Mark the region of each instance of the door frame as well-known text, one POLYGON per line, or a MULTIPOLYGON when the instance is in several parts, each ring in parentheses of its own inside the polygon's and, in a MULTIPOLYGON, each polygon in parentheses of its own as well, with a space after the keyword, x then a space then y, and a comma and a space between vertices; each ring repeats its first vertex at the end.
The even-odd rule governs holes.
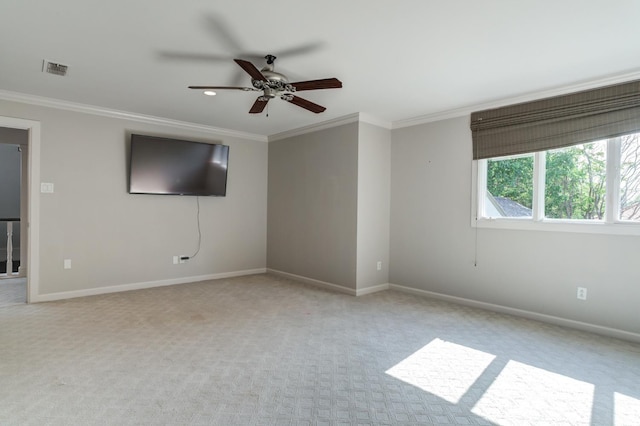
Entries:
POLYGON ((40 261, 39 257, 40 221, 40 200, 39 196, 40 190, 40 157, 41 129, 40 122, 36 121, 10 117, 0 116, 0 127, 4 127, 27 130, 28 134, 28 153, 27 206, 27 303, 33 303, 38 301, 39 291, 39 267, 40 261))

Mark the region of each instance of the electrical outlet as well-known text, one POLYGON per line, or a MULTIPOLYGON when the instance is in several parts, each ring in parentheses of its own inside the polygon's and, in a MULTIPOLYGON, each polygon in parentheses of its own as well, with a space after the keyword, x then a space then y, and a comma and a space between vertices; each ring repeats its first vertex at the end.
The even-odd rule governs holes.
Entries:
POLYGON ((577 290, 577 299, 582 300, 586 300, 587 298, 587 288, 583 287, 578 287, 577 290))
POLYGON ((382 261, 378 261, 377 264, 377 270, 380 271, 382 270, 382 261))
POLYGON ((71 269, 71 259, 64 259, 64 269, 71 269))
POLYGON ((187 263, 189 261, 190 257, 186 255, 180 255, 179 258, 179 262, 180 264, 187 263))
POLYGON ((42 182, 41 185, 41 193, 53 193, 54 191, 54 184, 52 183, 48 183, 42 182))
POLYGON ((174 265, 179 263, 179 256, 173 256, 173 263, 174 265))

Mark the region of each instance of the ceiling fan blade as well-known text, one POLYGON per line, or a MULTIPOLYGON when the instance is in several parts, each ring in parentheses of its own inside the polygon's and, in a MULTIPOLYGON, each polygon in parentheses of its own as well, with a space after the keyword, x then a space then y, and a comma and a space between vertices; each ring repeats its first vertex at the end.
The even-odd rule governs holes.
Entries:
POLYGON ((246 72, 253 78, 251 79, 257 80, 266 81, 266 78, 262 74, 251 62, 240 59, 234 59, 235 62, 246 72))
POLYGON ((225 62, 232 58, 227 55, 206 54, 196 53, 180 52, 162 51, 157 54, 160 59, 175 60, 184 60, 198 62, 204 62, 208 63, 213 62, 225 62))
POLYGON ((246 83, 246 75, 243 71, 239 69, 234 70, 230 85, 234 86, 238 86, 242 84, 246 83))
POLYGON ((274 54, 280 58, 294 56, 303 54, 307 54, 319 49, 323 46, 324 42, 311 42, 297 46, 291 47, 286 49, 278 50, 276 49, 274 54))
POLYGON ((259 91, 259 89, 248 87, 223 86, 188 86, 189 89, 210 90, 232 90, 253 91, 259 91))
POLYGON ((326 108, 305 99, 301 98, 297 96, 293 96, 289 102, 293 104, 306 109, 312 112, 316 113, 320 113, 326 110, 326 108))
MULTIPOLYGON (((202 23, 215 41, 223 43, 226 52, 233 53, 235 57, 242 57, 255 63, 259 63, 264 60, 265 53, 250 52, 245 49, 236 31, 232 25, 220 15, 214 14, 208 14, 203 17, 202 23)), ((294 46, 282 50, 274 49, 274 54, 279 57, 286 57, 303 54, 310 53, 321 48, 325 43, 317 41, 294 46)))
POLYGON ((243 50, 240 42, 237 36, 226 21, 219 15, 209 13, 203 16, 202 22, 214 40, 219 41, 226 45, 225 47, 227 51, 236 52, 243 50))
POLYGON ((256 100, 251 108, 249 112, 251 114, 257 114, 262 112, 265 108, 269 100, 269 98, 265 99, 261 96, 256 99, 256 100))
POLYGON ((322 89, 342 88, 342 82, 336 78, 330 78, 326 79, 314 80, 292 83, 291 84, 297 91, 314 90, 322 89))

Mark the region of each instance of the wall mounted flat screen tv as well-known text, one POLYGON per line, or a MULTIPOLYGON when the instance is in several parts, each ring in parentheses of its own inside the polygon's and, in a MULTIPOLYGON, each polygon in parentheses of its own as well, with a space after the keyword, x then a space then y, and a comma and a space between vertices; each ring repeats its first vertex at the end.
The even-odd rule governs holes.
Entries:
POLYGON ((130 146, 129 193, 134 194, 192 195, 197 196, 226 196, 228 159, 229 147, 225 145, 196 142, 166 138, 132 134, 130 146))

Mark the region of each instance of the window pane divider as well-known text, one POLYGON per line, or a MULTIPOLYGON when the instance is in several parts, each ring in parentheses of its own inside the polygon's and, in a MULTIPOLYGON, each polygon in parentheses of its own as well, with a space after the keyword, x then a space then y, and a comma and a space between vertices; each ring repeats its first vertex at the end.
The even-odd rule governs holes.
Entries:
POLYGON ((476 221, 481 218, 485 218, 485 204, 487 188, 487 160, 477 160, 477 200, 476 221))
POLYGON ((541 222, 545 217, 544 207, 545 203, 545 184, 546 162, 546 156, 545 152, 536 152, 534 156, 533 192, 532 208, 533 220, 535 222, 541 222))
POLYGON ((620 221, 620 172, 621 150, 621 137, 617 137, 608 140, 607 147, 606 178, 606 198, 605 221, 608 223, 616 223, 620 221))

